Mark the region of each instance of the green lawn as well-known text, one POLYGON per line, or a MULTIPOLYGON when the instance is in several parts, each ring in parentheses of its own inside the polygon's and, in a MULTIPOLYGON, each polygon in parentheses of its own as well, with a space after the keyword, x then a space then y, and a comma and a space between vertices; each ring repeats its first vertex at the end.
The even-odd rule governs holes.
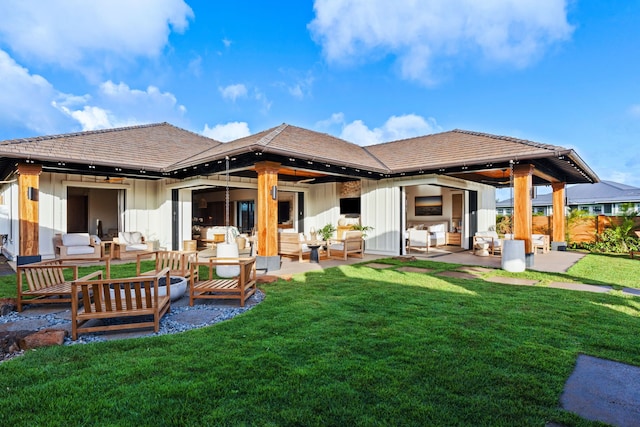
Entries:
MULTIPOLYGON (((579 426, 596 425, 559 409, 559 396, 579 353, 640 365, 640 343, 636 338, 640 325, 640 297, 629 297, 616 290, 607 295, 545 288, 553 280, 612 284, 618 289, 636 285, 640 262, 626 258, 589 255, 564 275, 529 272, 500 274, 541 280, 537 287, 499 285, 483 281, 438 277, 435 273, 458 266, 421 260, 410 264, 435 269, 429 274, 382 270, 353 265, 295 276, 294 280, 262 286, 267 298, 253 309, 227 322, 176 335, 42 349, 0 364, 0 425, 316 425, 320 426, 377 425, 522 425, 543 426, 550 421, 579 426)), ((0 292, 8 292, 3 283, 0 292)))

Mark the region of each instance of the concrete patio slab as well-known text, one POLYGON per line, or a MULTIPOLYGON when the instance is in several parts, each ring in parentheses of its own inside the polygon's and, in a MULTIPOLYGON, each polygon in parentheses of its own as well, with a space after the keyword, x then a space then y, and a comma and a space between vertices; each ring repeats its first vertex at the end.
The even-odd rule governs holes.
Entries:
MULTIPOLYGON (((533 256, 534 265, 526 269, 547 272, 565 272, 587 254, 567 251, 550 251, 549 253, 543 254, 538 253, 533 256)), ((502 269, 500 255, 491 256, 485 257, 473 255, 472 251, 463 251, 465 252, 449 253, 437 257, 434 261, 486 267, 491 268, 502 269)))
POLYGON ((398 271, 402 272, 423 273, 425 274, 434 271, 434 269, 416 267, 406 266, 405 267, 401 267, 396 269, 398 271))
POLYGON ((635 296, 640 296, 640 289, 632 288, 625 288, 621 291, 625 294, 627 294, 635 296))
POLYGON ((610 292, 613 288, 609 286, 591 285, 579 283, 563 282, 552 282, 547 286, 551 288, 571 290, 591 292, 600 293, 605 293, 610 292))
POLYGON ((532 286, 538 283, 538 280, 528 279, 524 279, 511 277, 494 276, 484 279, 489 282, 504 284, 515 285, 528 286, 532 286))
POLYGON ((456 270, 475 274, 484 274, 489 273, 495 271, 495 269, 491 268, 482 267, 476 266, 464 266, 466 267, 461 267, 456 270))
POLYGON ((454 271, 445 271, 437 274, 437 276, 442 276, 455 278, 471 280, 479 279, 476 275, 460 271, 454 271))
POLYGON ((567 381, 560 399, 562 408, 589 420, 602 422, 621 427, 631 427, 640 425, 640 390, 637 386, 640 382, 640 367, 630 365, 585 355, 579 355, 573 372, 567 381))

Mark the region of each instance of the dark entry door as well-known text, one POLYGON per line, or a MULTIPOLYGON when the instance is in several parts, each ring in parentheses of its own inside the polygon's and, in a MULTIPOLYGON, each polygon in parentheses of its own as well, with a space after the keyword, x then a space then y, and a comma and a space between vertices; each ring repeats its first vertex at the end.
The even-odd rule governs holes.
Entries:
POLYGON ((72 233, 89 232, 88 217, 88 195, 68 195, 67 206, 67 232, 72 233))

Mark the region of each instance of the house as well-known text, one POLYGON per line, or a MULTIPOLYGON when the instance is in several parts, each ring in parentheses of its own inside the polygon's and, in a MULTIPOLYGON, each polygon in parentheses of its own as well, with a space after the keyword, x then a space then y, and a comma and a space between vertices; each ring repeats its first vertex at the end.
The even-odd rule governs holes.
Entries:
MULTIPOLYGON (((583 210, 592 215, 599 215, 616 216, 624 212, 624 208, 628 206, 635 210, 640 212, 640 188, 610 181, 603 181, 593 184, 577 184, 566 187, 566 208, 583 210)), ((532 213, 547 216, 553 215, 552 194, 540 194, 532 199, 532 213)), ((513 199, 496 202, 496 207, 498 215, 511 215, 513 199)))
MULTIPOLYGON (((0 212, 0 232, 4 237, 3 253, 20 264, 56 255, 52 241, 56 233, 83 231, 108 237, 119 231, 138 231, 161 247, 180 250, 198 226, 233 224, 244 230, 257 229, 257 252, 269 265, 277 255, 277 231, 289 227, 307 233, 328 223, 337 224, 343 214, 359 215, 361 223, 374 228, 367 238, 366 253, 394 256, 405 252, 404 231, 409 223, 447 223, 453 241, 468 249, 475 231, 495 226, 495 188, 509 186, 504 180, 505 169, 513 170, 516 210, 522 212, 521 239, 530 241, 530 190, 536 185, 553 185, 555 205, 563 212, 564 185, 598 182, 598 177, 574 150, 510 137, 457 130, 364 147, 321 133, 285 124, 225 144, 165 123, 110 129, 0 141, 0 194, 4 208, 0 212)), ((562 220, 558 220, 560 230, 554 240, 563 241, 562 220)))

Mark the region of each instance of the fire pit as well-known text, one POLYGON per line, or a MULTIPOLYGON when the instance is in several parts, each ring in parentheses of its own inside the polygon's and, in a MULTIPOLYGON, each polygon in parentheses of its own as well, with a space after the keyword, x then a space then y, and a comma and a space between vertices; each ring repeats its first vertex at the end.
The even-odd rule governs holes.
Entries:
MULTIPOLYGON (((170 297, 172 302, 180 298, 185 294, 187 285, 187 279, 183 277, 179 276, 170 276, 170 297)), ((166 296, 166 277, 161 277, 158 281, 158 296, 166 296)), ((121 295, 125 296, 124 295, 124 289, 120 288, 121 295)), ((111 291, 113 296, 113 285, 111 285, 112 290, 111 291)), ((144 289, 143 292, 144 295, 144 289)))
MULTIPOLYGON (((175 301, 183 296, 186 290, 187 284, 187 279, 183 277, 177 276, 170 276, 170 293, 171 301, 175 301)), ((159 296, 163 296, 166 295, 166 278, 162 276, 158 281, 159 288, 158 293, 159 296)))

